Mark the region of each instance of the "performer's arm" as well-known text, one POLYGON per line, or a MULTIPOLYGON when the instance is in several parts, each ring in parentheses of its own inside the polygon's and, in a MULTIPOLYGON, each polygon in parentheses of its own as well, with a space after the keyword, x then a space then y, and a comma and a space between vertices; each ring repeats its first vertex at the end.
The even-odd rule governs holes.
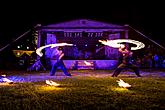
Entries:
POLYGON ((123 50, 122 48, 119 48, 119 52, 123 53, 121 54, 126 54, 130 52, 126 49, 123 50))
POLYGON ((96 49, 96 53, 97 53, 102 49, 106 46, 104 46, 98 49, 96 49))
POLYGON ((64 55, 64 53, 62 53, 59 58, 60 61, 61 59, 64 55))

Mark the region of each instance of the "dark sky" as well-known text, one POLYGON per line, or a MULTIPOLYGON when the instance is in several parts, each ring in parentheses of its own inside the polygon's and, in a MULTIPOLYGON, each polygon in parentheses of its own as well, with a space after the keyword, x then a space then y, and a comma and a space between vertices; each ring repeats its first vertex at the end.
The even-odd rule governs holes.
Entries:
POLYGON ((95 20, 102 21, 109 23, 119 24, 123 25, 124 24, 128 24, 132 26, 151 38, 161 43, 163 43, 164 31, 163 26, 164 28, 163 22, 164 24, 164 10, 163 3, 158 3, 154 2, 152 3, 136 1, 130 2, 123 2, 119 1, 115 2, 107 1, 109 2, 99 1, 101 0, 92 2, 94 3, 79 0, 81 1, 74 2, 70 2, 62 1, 60 3, 55 1, 51 3, 47 1, 41 2, 43 1, 38 1, 38 4, 36 1, 36 3, 28 1, 24 1, 16 3, 15 1, 8 3, 1 3, 0 14, 1 14, 0 25, 1 23, 0 30, 0 39, 1 39, 0 43, 2 44, 9 43, 14 39, 18 37, 38 23, 44 25, 66 21, 76 19, 82 18, 86 18, 95 20))

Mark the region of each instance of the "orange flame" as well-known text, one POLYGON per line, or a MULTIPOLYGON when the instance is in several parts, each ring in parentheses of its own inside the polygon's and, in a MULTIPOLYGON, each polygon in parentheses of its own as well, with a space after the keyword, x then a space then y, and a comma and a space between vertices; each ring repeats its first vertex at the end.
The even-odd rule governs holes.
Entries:
POLYGON ((88 66, 92 65, 92 64, 86 61, 83 62, 88 66))
POLYGON ((6 83, 10 83, 9 84, 13 83, 13 81, 5 77, 7 76, 5 74, 0 76, 2 76, 2 81, 6 83))
POLYGON ((46 84, 53 86, 58 86, 61 85, 51 80, 46 80, 46 84))
POLYGON ((131 85, 125 82, 121 79, 120 79, 118 80, 117 81, 119 86, 124 88, 128 88, 132 86, 131 85))

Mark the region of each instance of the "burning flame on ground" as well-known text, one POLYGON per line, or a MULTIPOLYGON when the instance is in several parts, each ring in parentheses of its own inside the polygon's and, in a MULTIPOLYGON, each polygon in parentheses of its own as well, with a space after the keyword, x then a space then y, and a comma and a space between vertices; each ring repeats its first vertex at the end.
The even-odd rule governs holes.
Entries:
POLYGON ((4 75, 0 75, 3 77, 6 77, 5 73, 4 75))
POLYGON ((13 81, 7 78, 6 79, 6 75, 1 75, 0 77, 2 77, 1 80, 3 83, 9 83, 9 84, 13 83, 13 81))
POLYGON ((88 66, 92 65, 92 64, 86 61, 83 62, 88 66))
POLYGON ((53 86, 58 86, 61 85, 51 80, 46 80, 46 84, 53 86))
POLYGON ((132 86, 131 85, 125 82, 121 79, 120 79, 118 80, 117 81, 119 86, 124 88, 128 88, 132 86))

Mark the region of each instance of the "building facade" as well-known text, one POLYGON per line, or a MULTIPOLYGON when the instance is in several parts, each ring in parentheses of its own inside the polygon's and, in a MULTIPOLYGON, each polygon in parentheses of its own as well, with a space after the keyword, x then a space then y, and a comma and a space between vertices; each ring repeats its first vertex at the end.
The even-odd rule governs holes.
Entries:
MULTIPOLYGON (((65 55, 65 60, 113 60, 117 60, 119 54, 117 49, 111 47, 105 46, 99 43, 98 40, 104 40, 109 39, 107 40, 123 38, 128 38, 128 31, 129 31, 126 25, 123 26, 119 25, 102 22, 88 19, 76 19, 78 20, 73 20, 59 23, 42 26, 36 31, 38 31, 37 48, 38 48, 45 45, 57 43, 63 43, 61 42, 69 43, 73 44, 73 46, 63 47, 63 48, 65 55)), ((52 59, 53 48, 46 48, 42 51, 44 52, 44 56, 42 56, 46 59, 52 59)))

